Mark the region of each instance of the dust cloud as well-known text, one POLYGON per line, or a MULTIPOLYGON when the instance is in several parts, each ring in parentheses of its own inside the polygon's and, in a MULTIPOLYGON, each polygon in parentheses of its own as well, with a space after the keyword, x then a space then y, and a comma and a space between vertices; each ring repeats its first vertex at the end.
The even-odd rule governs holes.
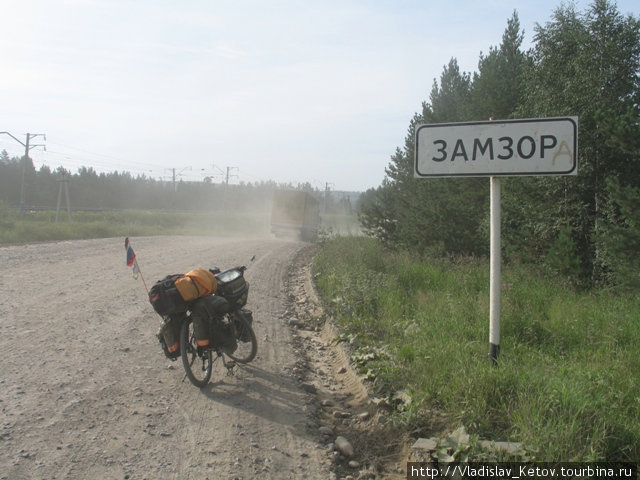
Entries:
POLYGON ((281 195, 282 190, 267 192, 257 192, 253 196, 245 190, 241 196, 235 195, 218 202, 214 202, 207 208, 191 213, 184 222, 183 226, 186 233, 220 237, 241 237, 247 239, 269 239, 278 238, 296 241, 315 241, 317 238, 336 235, 363 235, 356 213, 349 202, 335 200, 323 194, 289 190, 283 199, 281 195), (309 197, 313 212, 305 211, 301 204, 302 195, 309 197))

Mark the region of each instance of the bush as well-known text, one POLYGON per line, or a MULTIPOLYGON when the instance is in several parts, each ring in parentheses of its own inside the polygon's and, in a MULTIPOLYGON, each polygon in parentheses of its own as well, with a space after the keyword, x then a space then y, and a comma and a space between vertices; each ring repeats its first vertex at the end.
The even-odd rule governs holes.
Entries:
POLYGON ((547 254, 545 263, 551 272, 571 280, 576 280, 580 278, 582 274, 580 259, 576 252, 576 247, 572 237, 572 231, 571 227, 566 226, 561 228, 556 239, 553 243, 547 254))

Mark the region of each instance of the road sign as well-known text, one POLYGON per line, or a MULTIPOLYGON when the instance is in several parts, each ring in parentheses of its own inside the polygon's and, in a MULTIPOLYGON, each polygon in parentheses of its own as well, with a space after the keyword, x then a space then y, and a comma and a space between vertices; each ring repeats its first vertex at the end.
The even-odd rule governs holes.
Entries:
POLYGON ((578 117, 552 118, 417 125, 416 134, 414 176, 424 178, 435 177, 490 176, 490 346, 489 357, 497 365, 500 341, 501 263, 501 238, 500 176, 557 175, 577 175, 578 117))
POLYGON ((555 118, 529 119, 418 125, 416 129, 416 143, 414 177, 496 176, 561 175, 577 175, 578 117, 560 117, 555 118))

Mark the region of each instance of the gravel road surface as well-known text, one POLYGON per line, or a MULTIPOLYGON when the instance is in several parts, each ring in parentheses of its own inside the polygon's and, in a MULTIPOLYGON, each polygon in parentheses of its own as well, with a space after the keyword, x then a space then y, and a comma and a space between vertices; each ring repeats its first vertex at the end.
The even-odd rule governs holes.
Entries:
POLYGON ((224 268, 247 263, 254 254, 256 258, 245 275, 251 286, 248 307, 254 311, 254 326, 259 344, 258 356, 251 365, 236 368, 235 376, 227 376, 217 361, 210 385, 201 390, 188 383, 180 362, 166 360, 156 337, 160 319, 151 308, 141 279, 133 280, 131 269, 125 266, 124 238, 35 244, 0 248, 0 457, 0 479, 283 479, 331 479, 326 454, 309 427, 309 395, 290 372, 297 359, 291 344, 291 333, 284 316, 286 271, 304 244, 270 239, 191 237, 147 237, 130 239, 148 286, 166 275, 214 265, 224 268))

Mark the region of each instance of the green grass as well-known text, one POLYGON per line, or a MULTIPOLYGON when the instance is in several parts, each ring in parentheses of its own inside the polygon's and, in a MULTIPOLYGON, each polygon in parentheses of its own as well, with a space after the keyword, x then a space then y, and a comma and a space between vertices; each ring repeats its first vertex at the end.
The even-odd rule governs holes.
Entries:
POLYGON ((405 390, 413 400, 395 413, 395 418, 407 423, 408 428, 427 431, 435 427, 428 412, 435 410, 447 413, 451 428, 461 425, 482 439, 519 441, 541 461, 580 461, 597 460, 636 461, 640 459, 640 302, 637 296, 618 296, 609 292, 583 292, 529 268, 509 266, 503 268, 500 359, 497 368, 488 360, 489 284, 488 261, 462 259, 442 260, 419 259, 409 255, 385 252, 372 238, 338 237, 324 243, 316 258, 314 270, 321 295, 332 315, 336 318, 345 339, 357 340, 354 361, 369 380, 376 395, 391 398, 396 391, 405 390))
POLYGON ((94 212, 73 212, 71 223, 65 212, 61 212, 56 223, 56 211, 25 212, 24 216, 20 217, 17 209, 12 209, 0 204, 0 244, 18 244, 34 242, 113 237, 120 236, 139 236, 184 234, 195 235, 209 235, 258 234, 267 232, 267 221, 260 215, 248 213, 143 211, 139 210, 94 212))

